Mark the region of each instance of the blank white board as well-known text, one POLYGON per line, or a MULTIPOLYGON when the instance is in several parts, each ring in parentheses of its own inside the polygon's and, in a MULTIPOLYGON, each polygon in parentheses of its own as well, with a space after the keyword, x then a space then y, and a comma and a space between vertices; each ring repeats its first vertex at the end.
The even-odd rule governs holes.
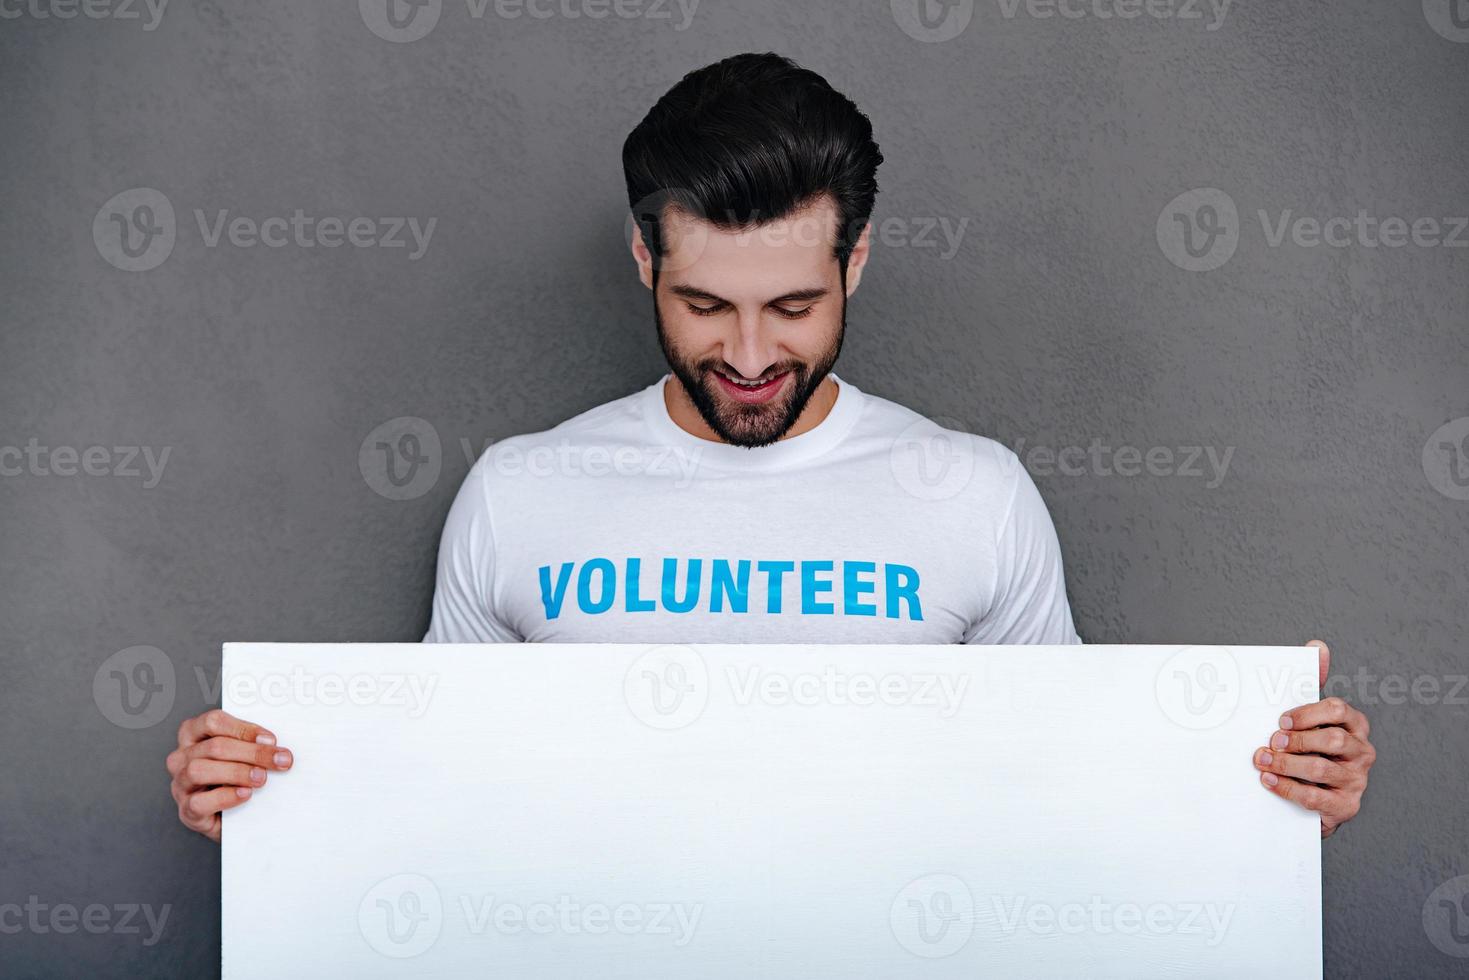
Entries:
POLYGON ((223 822, 222 959, 225 980, 289 977, 729 978, 1320 977, 1320 827, 1317 817, 1265 791, 1251 762, 1286 708, 1317 699, 1317 655, 1311 648, 1086 646, 1080 647, 226 644, 221 705, 272 730, 297 759, 223 822))

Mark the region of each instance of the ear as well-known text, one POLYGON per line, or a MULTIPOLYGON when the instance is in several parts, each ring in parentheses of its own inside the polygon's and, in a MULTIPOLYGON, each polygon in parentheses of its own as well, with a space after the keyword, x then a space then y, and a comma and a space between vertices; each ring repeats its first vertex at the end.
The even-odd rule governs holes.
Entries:
POLYGON ((860 283, 864 269, 870 256, 870 245, 871 225, 870 220, 863 228, 849 258, 846 276, 846 293, 849 298, 855 291, 860 283))
POLYGON ((641 227, 634 221, 630 248, 638 267, 639 277, 646 288, 653 289, 653 258, 650 250, 643 239, 641 227))

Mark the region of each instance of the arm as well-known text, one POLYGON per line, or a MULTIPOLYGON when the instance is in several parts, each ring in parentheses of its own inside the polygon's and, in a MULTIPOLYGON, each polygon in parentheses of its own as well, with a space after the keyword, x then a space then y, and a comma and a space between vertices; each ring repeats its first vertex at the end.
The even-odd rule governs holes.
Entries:
POLYGON ((440 542, 431 623, 423 639, 424 643, 499 643, 520 642, 521 638, 497 616, 494 610, 495 534, 487 477, 487 454, 472 468, 462 484, 448 515, 440 542))
POLYGON ((994 599, 987 614, 965 634, 964 642, 978 644, 1078 644, 1082 642, 1075 630, 1066 593, 1062 558, 1056 532, 1045 504, 1028 473, 1012 455, 1003 468, 1012 473, 1014 481, 1009 505, 998 530, 996 545, 997 584, 994 599))

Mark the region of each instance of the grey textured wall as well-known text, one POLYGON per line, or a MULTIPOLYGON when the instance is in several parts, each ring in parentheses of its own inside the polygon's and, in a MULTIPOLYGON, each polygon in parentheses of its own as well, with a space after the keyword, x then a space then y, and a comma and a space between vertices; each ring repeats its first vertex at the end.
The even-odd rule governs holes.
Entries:
POLYGON ((71 7, 61 0, 0 1, 0 81, 3 85, 0 350, 0 745, 0 903, 109 907, 106 928, 63 934, 40 922, 0 936, 0 974, 202 976, 218 970, 218 848, 178 826, 162 763, 179 721, 213 701, 223 639, 416 640, 426 625, 438 531, 458 482, 485 441, 540 428, 647 383, 662 370, 646 298, 623 247, 619 143, 644 110, 683 72, 737 51, 777 49, 822 72, 869 112, 888 160, 880 174, 879 250, 855 303, 841 372, 862 387, 1017 447, 1053 509, 1080 631, 1089 641, 1287 643, 1320 636, 1334 643, 1342 692, 1369 712, 1380 753, 1363 814, 1325 846, 1327 968, 1331 976, 1464 975, 1469 937, 1440 902, 1469 892, 1469 689, 1463 688, 1469 601, 1469 2, 1079 2, 959 2, 922 22, 913 2, 562 0, 537 7, 434 0, 399 34, 376 1, 185 2, 71 7), (375 426, 408 416, 430 465, 396 489, 369 445, 375 426), (157 939, 121 928, 126 905, 170 911, 157 939), (153 700, 123 704, 113 672, 144 681, 153 669, 153 700), (322 218, 359 221, 356 244, 321 245, 345 232, 322 218), (1158 452, 1137 476, 1123 445, 1158 452), (255 242, 237 216, 256 222, 280 247, 255 242), (427 248, 389 219, 412 217, 427 248))

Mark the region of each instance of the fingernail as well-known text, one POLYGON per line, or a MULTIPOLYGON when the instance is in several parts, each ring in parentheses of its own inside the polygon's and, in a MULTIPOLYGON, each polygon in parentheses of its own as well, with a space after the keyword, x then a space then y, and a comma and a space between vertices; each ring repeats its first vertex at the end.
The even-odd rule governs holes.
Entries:
POLYGON ((1287 747, 1289 739, 1288 735, 1283 732, 1278 732, 1273 735, 1270 743, 1272 748, 1279 749, 1283 749, 1287 747))
POLYGON ((1271 765, 1273 761, 1273 756, 1271 752, 1263 750, 1259 754, 1259 764, 1265 766, 1271 765))
POLYGON ((249 798, 252 792, 251 788, 243 787, 236 787, 236 793, 239 798, 244 799, 249 798))
POLYGON ((1290 731, 1293 726, 1292 718, 1288 715, 1282 715, 1279 721, 1279 727, 1284 730, 1290 731))
POLYGON ((266 775, 264 770, 259 768, 252 768, 250 771, 250 777, 251 781, 257 784, 261 784, 265 781, 266 775))
POLYGON ((285 751, 279 751, 274 754, 273 760, 275 765, 282 768, 288 767, 291 763, 291 756, 289 752, 285 751))
POLYGON ((258 733, 255 740, 257 744, 259 744, 271 746, 276 744, 276 737, 267 733, 258 733))
POLYGON ((1266 786, 1273 787, 1277 785, 1278 779, 1275 774, 1267 772, 1262 774, 1262 780, 1266 786))

